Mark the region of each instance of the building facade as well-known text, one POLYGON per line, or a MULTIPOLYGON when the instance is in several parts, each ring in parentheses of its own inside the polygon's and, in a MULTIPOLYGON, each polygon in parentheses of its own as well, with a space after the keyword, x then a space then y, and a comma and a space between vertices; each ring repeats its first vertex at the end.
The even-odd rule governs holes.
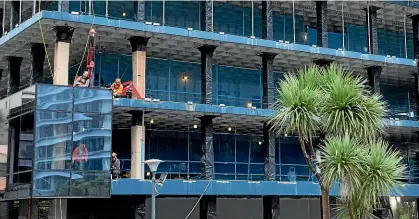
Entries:
MULTIPOLYGON (((310 65, 326 66, 332 62, 339 62, 354 74, 364 77, 373 91, 381 93, 388 105, 387 126, 387 140, 402 153, 409 172, 404 185, 397 196, 391 197, 388 209, 396 219, 404 216, 406 207, 415 213, 419 194, 419 150, 418 139, 419 85, 417 61, 419 57, 419 4, 413 1, 347 1, 141 1, 78 1, 60 0, 56 1, 0 1, 1 26, 0 51, 0 145, 7 145, 7 164, 5 168, 6 188, 0 203, 0 218, 151 218, 150 196, 151 190, 149 170, 143 161, 154 158, 166 161, 159 166, 157 176, 164 180, 157 186, 157 219, 192 218, 267 218, 321 218, 320 191, 316 178, 311 174, 301 153, 297 137, 290 132, 276 137, 265 123, 275 112, 271 107, 277 97, 279 82, 285 73, 310 65), (87 40, 90 29, 96 29, 93 88, 72 87, 73 80, 86 69, 87 40), (116 78, 132 83, 142 98, 114 98, 108 88, 116 78), (121 162, 121 177, 111 180, 111 151, 116 152, 121 162)), ((339 189, 333 188, 330 195, 336 196, 339 189)))

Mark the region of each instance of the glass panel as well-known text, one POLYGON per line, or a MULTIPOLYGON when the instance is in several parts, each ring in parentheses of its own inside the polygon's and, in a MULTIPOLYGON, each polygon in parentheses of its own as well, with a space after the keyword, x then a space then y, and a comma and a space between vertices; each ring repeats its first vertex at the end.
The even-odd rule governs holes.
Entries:
POLYGON ((74 113, 73 133, 74 133, 73 139, 74 145, 74 149, 72 153, 72 165, 75 170, 110 170, 111 137, 112 135, 111 127, 112 115, 90 114, 74 113))
POLYGON ((230 173, 234 174, 235 172, 235 164, 216 163, 215 162, 214 172, 217 173, 230 173))
POLYGON ((78 88, 74 87, 74 112, 91 112, 104 114, 111 113, 112 109, 112 94, 110 90, 97 89, 85 88, 78 88))
POLYGON ((215 161, 222 162, 234 162, 235 160, 235 148, 234 135, 216 134, 215 133, 213 142, 214 152, 215 161))
POLYGON ((165 10, 166 14, 165 19, 166 19, 165 24, 167 26, 172 26, 185 28, 188 27, 198 30, 200 29, 199 21, 200 15, 200 1, 165 1, 165 10))
POLYGON ((150 157, 163 160, 168 160, 177 161, 175 160, 184 161, 188 161, 188 154, 187 143, 188 145, 187 133, 183 132, 158 131, 153 131, 150 135, 149 145, 148 147, 150 151, 150 157))
POLYGON ((34 171, 33 176, 34 179, 33 184, 33 196, 48 196, 46 197, 55 196, 69 196, 69 185, 71 176, 70 171, 62 171, 34 171))
POLYGON ((73 91, 71 87, 67 87, 43 85, 38 85, 37 90, 37 109, 49 110, 66 111, 71 112, 72 110, 73 91))
POLYGON ((72 171, 72 178, 70 192, 70 196, 91 196, 98 197, 102 196, 107 197, 110 193, 110 183, 111 177, 110 172, 95 172, 81 171, 83 172, 76 171, 72 171))
POLYGON ((108 12, 109 16, 108 17, 112 19, 116 19, 133 20, 134 18, 133 1, 109 1, 108 6, 108 12))
POLYGON ((36 114, 35 146, 35 169, 69 169, 71 161, 72 126, 72 114, 64 112, 41 111, 37 111, 36 114))

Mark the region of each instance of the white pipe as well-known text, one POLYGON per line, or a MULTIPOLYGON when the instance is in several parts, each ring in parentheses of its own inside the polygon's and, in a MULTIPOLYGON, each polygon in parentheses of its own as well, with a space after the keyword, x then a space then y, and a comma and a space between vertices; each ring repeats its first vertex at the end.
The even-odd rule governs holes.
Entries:
MULTIPOLYGON (((108 4, 109 4, 108 0, 106 0, 105 3, 105 17, 108 17, 108 4)), ((135 9, 136 11, 139 9, 135 9)))
POLYGON ((367 2, 367 23, 368 39, 368 52, 371 53, 372 53, 371 49, 371 45, 370 38, 371 40, 370 31, 370 13, 369 2, 367 2))
POLYGON ((163 12, 162 17, 162 25, 165 25, 165 0, 162 1, 163 7, 163 9, 162 14, 163 12))
POLYGON ((2 25, 2 36, 4 36, 5 32, 5 19, 6 9, 5 11, 6 7, 6 0, 4 0, 3 3, 3 10, 2 25))
POLYGON ((406 60, 408 58, 407 47, 407 40, 406 25, 406 13, 404 9, 404 36, 405 52, 405 56, 406 60))
POLYGON ((342 1, 342 6, 341 10, 342 14, 342 36, 343 50, 345 50, 345 29, 344 14, 344 1, 342 1))
POLYGON ((252 28, 251 33, 252 31, 252 36, 254 36, 254 1, 252 0, 251 3, 252 5, 251 10, 252 8, 251 13, 252 13, 251 17, 252 21, 251 20, 252 24, 252 28))
MULTIPOLYGON (((36 13, 36 0, 33 0, 33 15, 37 14, 36 13)), ((5 4, 4 7, 5 9, 5 4)))
POLYGON ((296 35, 295 20, 295 0, 293 0, 293 9, 292 7, 293 11, 293 41, 295 45, 296 42, 296 35))

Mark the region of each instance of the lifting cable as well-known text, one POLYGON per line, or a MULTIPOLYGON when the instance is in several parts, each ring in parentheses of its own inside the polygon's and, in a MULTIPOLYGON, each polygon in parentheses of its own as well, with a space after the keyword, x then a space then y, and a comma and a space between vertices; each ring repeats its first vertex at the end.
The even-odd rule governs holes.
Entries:
MULTIPOLYGON (((45 53, 47 60, 50 72, 52 79, 54 79, 54 75, 49 57, 44 35, 42 27, 41 18, 41 0, 38 0, 38 6, 39 18, 38 20, 41 36, 44 47, 45 53)), ((89 34, 88 34, 82 58, 77 71, 76 74, 77 77, 78 75, 79 72, 85 56, 86 51, 88 47, 89 41, 89 34)), ((89 31, 94 27, 95 16, 94 15, 94 8, 93 11, 93 18, 89 31)))
POLYGON ((39 18, 38 19, 40 31, 43 44, 49 68, 52 79, 54 79, 54 74, 52 70, 51 64, 50 62, 48 53, 43 32, 41 21, 41 0, 38 0, 38 13, 39 18))

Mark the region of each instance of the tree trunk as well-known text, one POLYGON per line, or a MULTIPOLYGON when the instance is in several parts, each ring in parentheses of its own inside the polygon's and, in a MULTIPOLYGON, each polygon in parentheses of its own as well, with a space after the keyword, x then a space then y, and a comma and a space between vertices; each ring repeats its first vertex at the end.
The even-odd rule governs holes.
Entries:
POLYGON ((329 189, 325 189, 321 187, 321 191, 322 195, 321 197, 322 205, 322 219, 330 219, 330 212, 329 195, 329 189))

